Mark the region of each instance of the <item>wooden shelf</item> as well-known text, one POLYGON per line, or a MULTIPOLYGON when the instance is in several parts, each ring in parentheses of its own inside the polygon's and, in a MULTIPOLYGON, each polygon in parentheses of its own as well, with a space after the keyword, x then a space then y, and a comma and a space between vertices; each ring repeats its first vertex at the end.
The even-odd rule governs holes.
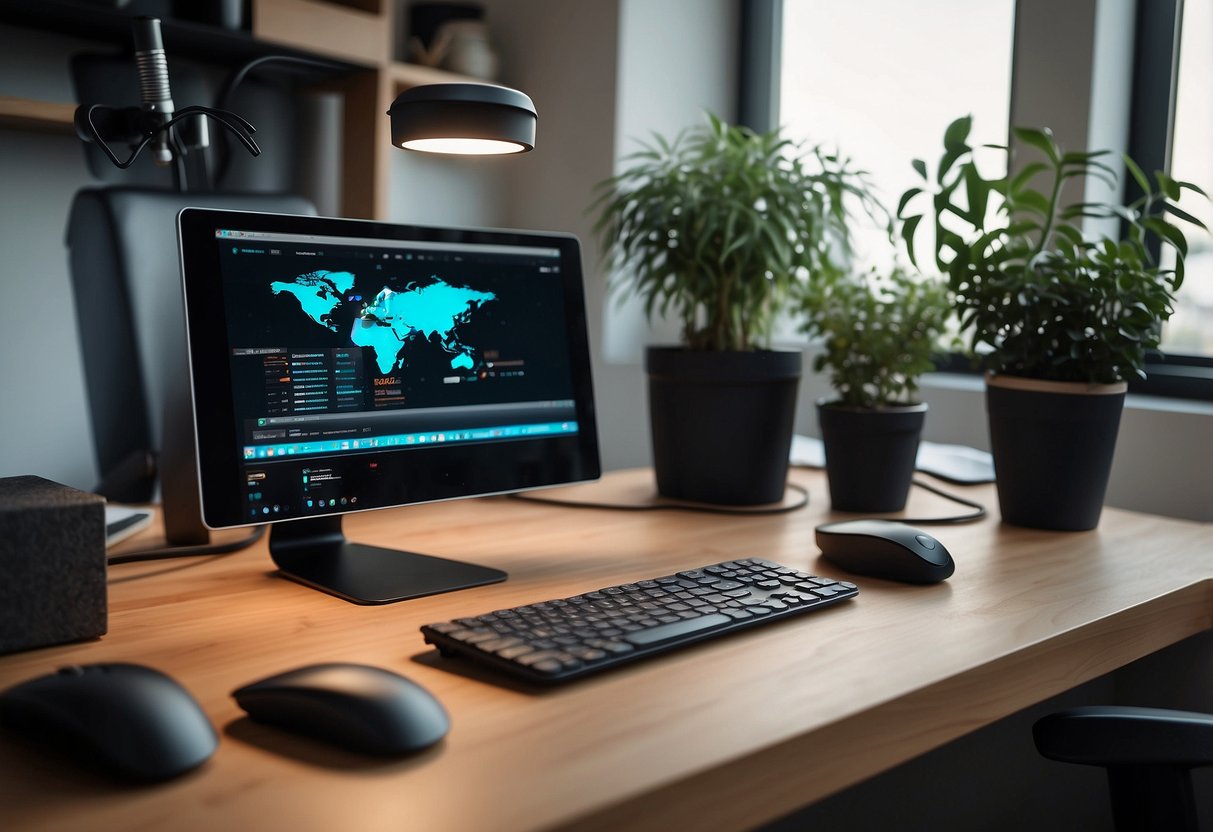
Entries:
MULTIPOLYGON (((447 71, 393 61, 393 37, 397 23, 397 3, 381 0, 250 0, 251 32, 174 19, 162 20, 162 31, 170 62, 176 55, 234 68, 256 58, 274 55, 333 59, 333 69, 299 70, 283 63, 282 69, 321 77, 344 95, 341 214, 345 216, 383 220, 389 217, 391 147, 386 112, 400 91, 423 84, 476 81, 447 71)), ((79 0, 49 0, 5 4, 0 0, 0 23, 60 33, 129 48, 131 43, 131 15, 124 10, 79 0)), ((73 132, 75 104, 0 97, 0 126, 65 133, 73 132)))
POLYGON ((8 127, 64 134, 74 133, 74 116, 76 105, 71 103, 48 102, 14 97, 0 96, 0 125, 8 127))
POLYGON ((441 83, 455 83, 478 82, 478 80, 444 70, 418 65, 395 62, 389 64, 386 71, 391 82, 395 95, 411 87, 428 84, 441 83))
POLYGON ((256 40, 284 44, 320 55, 376 67, 384 65, 390 58, 390 32, 384 16, 341 4, 319 0, 255 0, 252 5, 252 34, 256 40))

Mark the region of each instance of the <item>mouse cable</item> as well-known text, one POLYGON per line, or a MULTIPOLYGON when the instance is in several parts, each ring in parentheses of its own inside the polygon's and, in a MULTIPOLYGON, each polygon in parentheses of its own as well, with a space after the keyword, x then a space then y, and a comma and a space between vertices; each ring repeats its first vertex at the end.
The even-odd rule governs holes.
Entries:
POLYGON ((791 505, 766 508, 747 509, 710 506, 696 503, 615 504, 566 500, 550 497, 534 496, 530 493, 518 493, 507 495, 510 499, 573 508, 582 508, 623 511, 660 511, 664 510, 696 512, 729 515, 752 515, 759 516, 789 513, 805 507, 809 502, 809 493, 803 486, 788 482, 786 488, 800 495, 799 499, 791 505))
POLYGON ((190 557, 197 557, 232 554, 247 548, 262 539, 268 526, 260 524, 246 537, 228 543, 185 546, 158 547, 139 550, 106 558, 108 566, 135 562, 190 557))
POLYGON ((912 479, 911 484, 943 498, 959 504, 972 508, 976 510, 967 514, 938 518, 905 518, 895 517, 886 519, 911 525, 950 525, 974 522, 985 517, 987 513, 985 506, 980 503, 963 498, 918 479, 912 479))

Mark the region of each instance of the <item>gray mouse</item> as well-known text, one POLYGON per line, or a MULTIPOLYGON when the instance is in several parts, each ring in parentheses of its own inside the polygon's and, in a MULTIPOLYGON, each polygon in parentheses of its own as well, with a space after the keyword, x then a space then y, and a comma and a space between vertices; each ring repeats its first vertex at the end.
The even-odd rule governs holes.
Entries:
POLYGON ((211 757, 219 741, 212 725, 191 694, 170 677, 154 669, 135 664, 114 663, 63 667, 58 672, 23 682, 0 694, 0 724, 41 746, 50 746, 113 776, 142 781, 164 781, 190 771, 211 757))
POLYGON ((367 665, 344 663, 330 663, 307 666, 258 681, 234 691, 232 695, 252 719, 326 741, 350 750, 379 755, 397 755, 410 753, 432 745, 442 739, 449 729, 449 717, 440 703, 420 685, 392 671, 367 665))
POLYGON ((954 573, 955 565, 950 553, 937 539, 921 530, 902 523, 883 520, 856 520, 824 524, 816 528, 816 542, 825 558, 848 572, 856 574, 915 584, 931 584, 946 580, 954 573))

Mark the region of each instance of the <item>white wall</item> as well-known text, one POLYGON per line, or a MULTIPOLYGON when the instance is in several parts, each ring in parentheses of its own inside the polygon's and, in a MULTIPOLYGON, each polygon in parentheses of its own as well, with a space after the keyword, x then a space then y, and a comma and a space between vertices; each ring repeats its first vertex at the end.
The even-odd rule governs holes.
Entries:
POLYGON ((632 343, 633 351, 624 361, 613 360, 604 345, 611 309, 599 245, 593 232, 594 218, 587 213, 596 183, 614 174, 619 156, 631 147, 630 140, 657 130, 669 135, 703 118, 704 109, 732 115, 735 105, 737 33, 735 3, 725 0, 493 0, 487 3, 489 25, 501 53, 502 82, 519 87, 533 98, 540 114, 536 150, 510 167, 502 217, 507 225, 568 231, 581 238, 586 279, 587 307, 602 454, 607 469, 644 465, 650 462, 644 373, 639 364, 640 346, 652 338, 644 326, 635 326, 622 337, 632 343))
MULTIPOLYGON (((68 209, 75 190, 93 183, 86 172, 78 141, 74 136, 0 128, 0 350, 0 476, 34 474, 86 490, 95 484, 96 473, 64 238, 68 209)), ((89 44, 0 25, 0 95, 73 101, 66 55, 89 44)))

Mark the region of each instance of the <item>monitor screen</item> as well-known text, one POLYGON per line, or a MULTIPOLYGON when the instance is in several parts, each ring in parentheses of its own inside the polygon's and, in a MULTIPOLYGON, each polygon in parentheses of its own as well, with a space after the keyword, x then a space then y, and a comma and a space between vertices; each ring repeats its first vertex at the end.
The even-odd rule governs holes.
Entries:
POLYGON ((179 222, 204 521, 212 528, 305 519, 428 501, 497 493, 593 479, 600 475, 578 241, 566 234, 433 228, 358 221, 189 208, 180 213, 179 222))

